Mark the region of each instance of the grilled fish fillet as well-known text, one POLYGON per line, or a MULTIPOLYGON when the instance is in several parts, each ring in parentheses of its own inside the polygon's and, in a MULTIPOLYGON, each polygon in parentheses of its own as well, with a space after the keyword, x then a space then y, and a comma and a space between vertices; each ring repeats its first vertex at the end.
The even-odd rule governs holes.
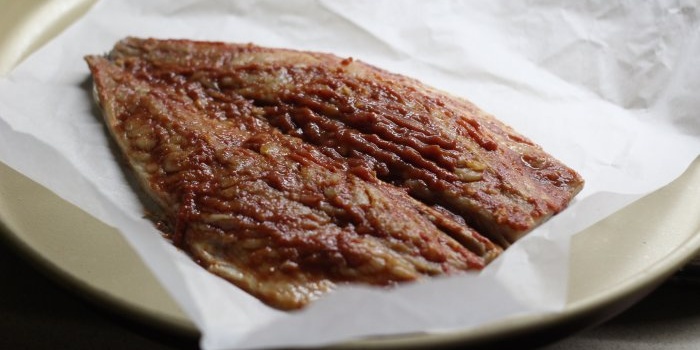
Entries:
POLYGON ((192 256, 195 261, 271 305, 283 309, 299 308, 340 283, 354 282, 384 285, 481 268, 512 242, 567 205, 584 184, 580 176, 521 135, 469 103, 402 76, 391 74, 363 63, 326 54, 221 43, 127 38, 118 43, 108 56, 86 56, 93 75, 98 100, 110 132, 147 193, 158 203, 173 242, 192 256))

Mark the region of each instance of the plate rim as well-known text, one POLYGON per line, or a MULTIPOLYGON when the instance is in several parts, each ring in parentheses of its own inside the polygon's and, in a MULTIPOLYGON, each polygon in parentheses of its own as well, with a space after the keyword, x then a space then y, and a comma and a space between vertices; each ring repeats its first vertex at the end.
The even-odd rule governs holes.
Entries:
MULTIPOLYGON (((410 348, 414 349, 429 346, 469 345, 477 347, 535 337, 539 333, 554 333, 539 341, 543 344, 550 343, 586 328, 599 324, 621 312, 648 294, 700 253, 700 229, 695 234, 670 252, 666 258, 651 265, 638 276, 630 276, 604 293, 600 293, 569 303, 560 311, 543 314, 510 317, 476 327, 433 333, 417 333, 363 338, 332 344, 330 348, 348 349, 363 348, 410 348), (504 334, 508 335, 499 341, 492 338, 504 334), (615 305, 615 311, 601 312, 615 305), (576 324, 581 322, 585 323, 584 328, 576 324)), ((47 259, 27 243, 7 225, 4 212, 0 210, 0 242, 9 244, 10 248, 42 274, 69 292, 82 298, 100 309, 119 315, 132 322, 174 335, 187 338, 197 338, 201 334, 189 319, 179 319, 163 314, 157 314, 141 308, 131 301, 117 297, 101 290, 47 259)), ((32 186, 40 186, 43 190, 47 189, 21 174, 16 174, 32 182, 32 186)))

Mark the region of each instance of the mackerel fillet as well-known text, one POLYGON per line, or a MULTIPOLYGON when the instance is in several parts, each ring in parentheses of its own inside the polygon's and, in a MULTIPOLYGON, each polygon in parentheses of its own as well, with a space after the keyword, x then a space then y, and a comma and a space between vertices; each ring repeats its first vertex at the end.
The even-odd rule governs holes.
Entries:
POLYGON ((481 269, 517 239, 565 207, 584 185, 581 177, 532 142, 468 102, 412 80, 351 59, 344 59, 328 54, 210 42, 127 38, 119 42, 107 56, 86 56, 107 128, 145 191, 158 205, 158 220, 169 239, 204 267, 271 305, 285 310, 299 308, 342 283, 361 283, 384 286, 434 276, 481 269))

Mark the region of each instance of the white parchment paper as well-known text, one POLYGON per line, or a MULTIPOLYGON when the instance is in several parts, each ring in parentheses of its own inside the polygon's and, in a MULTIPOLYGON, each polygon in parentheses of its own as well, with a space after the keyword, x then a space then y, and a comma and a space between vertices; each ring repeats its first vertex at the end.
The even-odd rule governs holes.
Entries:
POLYGON ((202 346, 210 349, 321 345, 369 335, 462 329, 521 314, 555 312, 565 305, 570 236, 677 177, 700 152, 700 29, 700 4, 696 1, 582 1, 578 2, 528 1, 289 1, 149 1, 101 1, 82 18, 0 81, 0 159, 120 231, 203 333, 202 346), (142 208, 108 145, 107 135, 91 99, 89 73, 82 56, 108 52, 116 41, 126 36, 215 40, 329 52, 358 59, 412 77, 470 100, 543 146, 547 151, 582 173, 588 184, 571 207, 517 243, 482 272, 402 286, 389 291, 358 286, 342 288, 299 312, 287 313, 271 309, 245 293, 207 273, 162 239, 151 224, 142 218, 142 208))

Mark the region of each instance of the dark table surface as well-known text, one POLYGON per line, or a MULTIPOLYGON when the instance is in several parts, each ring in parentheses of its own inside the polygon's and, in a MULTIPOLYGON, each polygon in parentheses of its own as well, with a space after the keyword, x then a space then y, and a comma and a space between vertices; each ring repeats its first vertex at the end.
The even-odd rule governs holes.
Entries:
MULTIPOLYGON (((126 319, 86 300, 47 277, 5 244, 0 244, 0 272, 3 282, 0 288, 0 349, 197 349, 196 339, 181 338, 126 319)), ((700 284, 687 279, 682 281, 675 279, 665 284, 645 299, 622 314, 603 324, 546 347, 547 350, 592 349, 700 349, 700 284)))

